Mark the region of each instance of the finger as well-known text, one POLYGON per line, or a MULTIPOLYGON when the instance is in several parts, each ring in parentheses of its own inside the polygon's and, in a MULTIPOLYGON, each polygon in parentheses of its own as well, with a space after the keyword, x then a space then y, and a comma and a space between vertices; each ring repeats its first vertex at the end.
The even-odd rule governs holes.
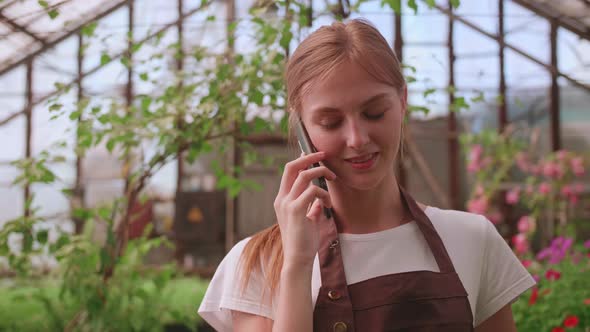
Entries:
POLYGON ((300 172, 297 177, 292 186, 291 190, 287 196, 292 199, 296 199, 308 186, 312 180, 322 177, 322 176, 329 180, 333 180, 336 178, 336 174, 324 166, 319 166, 321 167, 316 167, 306 170, 300 172))
POLYGON ((284 172, 282 176, 279 191, 277 196, 281 197, 287 195, 291 190, 291 188, 300 171, 302 171, 306 169, 313 164, 317 163, 325 158, 325 152, 317 152, 311 154, 300 157, 287 163, 285 166, 284 172))
POLYGON ((314 185, 310 185, 297 199, 292 202, 293 206, 296 210, 307 210, 310 204, 312 204, 316 198, 321 201, 322 205, 328 207, 332 207, 331 202, 329 194, 327 191, 314 185))
POLYGON ((321 204, 321 200, 317 199, 312 203, 312 204, 306 216, 306 217, 312 221, 314 221, 318 220, 323 213, 323 205, 321 204))

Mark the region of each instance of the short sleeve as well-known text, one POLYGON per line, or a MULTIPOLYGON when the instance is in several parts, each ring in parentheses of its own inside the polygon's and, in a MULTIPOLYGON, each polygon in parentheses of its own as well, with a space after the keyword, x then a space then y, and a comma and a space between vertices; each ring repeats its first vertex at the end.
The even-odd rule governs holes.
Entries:
POLYGON ((535 281, 513 252, 507 243, 501 236, 491 222, 486 220, 485 233, 485 243, 479 291, 474 320, 474 325, 476 326, 483 322, 508 304, 513 302, 516 298, 531 287, 535 285, 535 281))
POLYGON ((262 276, 258 273, 253 273, 249 281, 248 286, 243 292, 240 288, 241 284, 241 278, 239 274, 238 265, 241 254, 249 238, 241 241, 232 248, 219 265, 208 287, 198 310, 199 315, 218 332, 233 331, 232 322, 231 310, 240 311, 267 317, 273 320, 272 307, 269 294, 270 290, 266 288, 262 276))

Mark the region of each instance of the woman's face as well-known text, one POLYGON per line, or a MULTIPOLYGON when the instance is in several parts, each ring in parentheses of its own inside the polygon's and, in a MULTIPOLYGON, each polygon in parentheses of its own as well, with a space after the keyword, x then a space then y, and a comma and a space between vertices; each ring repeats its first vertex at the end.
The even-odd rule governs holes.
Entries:
POLYGON ((374 188, 387 176, 393 175, 393 169, 400 142, 401 127, 406 106, 406 95, 400 96, 396 88, 377 81, 359 65, 351 62, 345 62, 335 69, 330 76, 320 82, 313 82, 312 88, 302 96, 301 117, 313 144, 318 150, 326 153, 324 164, 336 174, 339 182, 356 189, 367 189, 374 188))

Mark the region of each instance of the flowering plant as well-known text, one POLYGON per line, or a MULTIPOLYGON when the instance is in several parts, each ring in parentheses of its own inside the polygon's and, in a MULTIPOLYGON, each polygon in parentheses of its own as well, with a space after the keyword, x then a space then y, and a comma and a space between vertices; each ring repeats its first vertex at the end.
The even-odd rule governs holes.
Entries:
POLYGON ((517 254, 525 254, 529 249, 529 239, 538 231, 540 243, 545 244, 552 236, 565 234, 567 223, 571 219, 576 207, 580 204, 581 195, 584 189, 582 178, 586 173, 586 162, 583 156, 570 151, 562 150, 554 152, 540 158, 525 150, 526 144, 522 141, 509 137, 507 133, 501 135, 491 131, 485 131, 477 135, 465 135, 462 139, 463 146, 467 149, 467 171, 473 175, 475 184, 467 205, 467 211, 484 215, 495 224, 505 221, 505 216, 498 210, 501 204, 515 205, 520 204, 528 210, 528 214, 520 217, 517 224, 518 233, 511 238, 517 254), (525 176, 523 184, 506 185, 510 179, 525 176), (558 219, 557 229, 555 223, 558 219))
POLYGON ((558 237, 552 241, 550 246, 540 251, 534 259, 521 261, 537 281, 537 285, 522 295, 518 301, 513 304, 513 311, 518 331, 579 332, 587 331, 590 327, 590 288, 587 283, 590 278, 590 239, 583 244, 574 242, 572 238, 558 237))

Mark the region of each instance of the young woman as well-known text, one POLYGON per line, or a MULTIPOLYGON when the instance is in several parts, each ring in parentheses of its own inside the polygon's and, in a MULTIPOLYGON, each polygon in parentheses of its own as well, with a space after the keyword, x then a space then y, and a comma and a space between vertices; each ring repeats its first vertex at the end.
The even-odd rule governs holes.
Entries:
POLYGON ((286 165, 274 206, 277 224, 237 244, 227 255, 216 271, 199 309, 200 315, 218 331, 474 331, 516 331, 510 305, 519 295, 535 283, 490 222, 483 216, 428 206, 418 203, 399 186, 394 171, 403 138, 403 120, 407 110, 407 91, 398 60, 386 41, 372 25, 361 19, 320 28, 301 43, 290 59, 286 71, 289 111, 294 122, 300 118, 318 152, 302 156, 286 165), (311 184, 311 180, 320 177, 327 179, 328 191, 311 184), (324 207, 332 209, 332 217, 328 218, 322 211, 324 207), (318 161, 322 166, 309 168, 318 161))

